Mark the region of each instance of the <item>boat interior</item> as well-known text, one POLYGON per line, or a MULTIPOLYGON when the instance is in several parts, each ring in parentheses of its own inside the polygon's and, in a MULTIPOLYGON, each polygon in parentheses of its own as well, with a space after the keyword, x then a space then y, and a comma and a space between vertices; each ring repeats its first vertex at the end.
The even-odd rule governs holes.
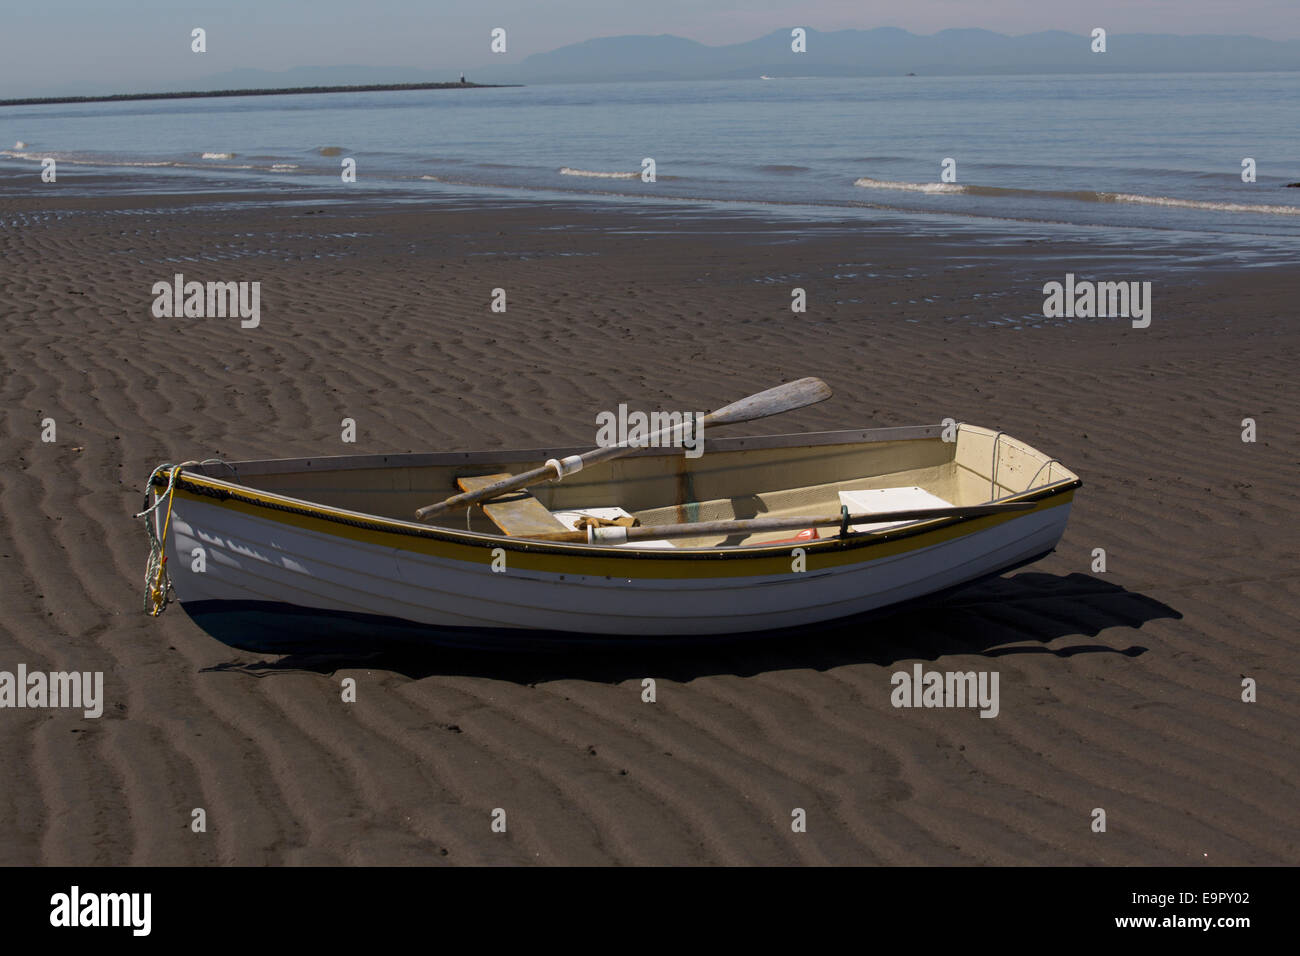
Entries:
MULTIPOLYGON (((441 515, 428 524, 488 535, 525 537, 548 530, 567 531, 583 515, 609 519, 625 513, 644 526, 764 517, 839 516, 844 505, 854 514, 909 508, 976 505, 1078 480, 1064 465, 1016 439, 983 427, 962 424, 946 429, 941 425, 741 438, 707 438, 702 456, 688 459, 680 449, 646 448, 494 501, 441 515)), ((416 509, 497 478, 536 467, 548 459, 580 453, 584 448, 541 450, 350 456, 205 464, 189 471, 312 504, 412 523, 416 509)), ((635 543, 627 547, 741 547, 794 540, 797 529, 745 535, 724 534, 635 543)), ((876 530, 884 525, 854 525, 856 531, 876 530)), ((822 528, 818 537, 834 536, 836 529, 822 528)))

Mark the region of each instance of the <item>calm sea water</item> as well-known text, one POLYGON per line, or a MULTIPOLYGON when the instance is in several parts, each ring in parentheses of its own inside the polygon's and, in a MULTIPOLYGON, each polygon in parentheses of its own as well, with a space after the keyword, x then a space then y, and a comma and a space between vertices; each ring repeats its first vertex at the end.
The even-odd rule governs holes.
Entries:
POLYGON ((1300 250, 1300 191, 1284 184, 1300 181, 1299 74, 1276 74, 828 79, 824 78, 537 86, 520 88, 206 99, 6 108, 0 114, 0 165, 31 170, 35 190, 42 157, 59 159, 60 183, 75 189, 78 172, 121 171, 121 189, 185 188, 198 175, 212 188, 260 188, 270 181, 405 197, 471 190, 518 197, 575 195, 702 201, 805 215, 1021 228, 1060 223, 1090 232, 1102 227, 1186 234, 1289 256, 1300 250), (346 188, 338 177, 343 156, 356 159, 359 182, 346 188), (941 161, 956 160, 956 184, 940 183, 941 161), (1241 181, 1243 157, 1257 161, 1257 182, 1241 181), (641 182, 642 161, 655 160, 657 182, 641 182))

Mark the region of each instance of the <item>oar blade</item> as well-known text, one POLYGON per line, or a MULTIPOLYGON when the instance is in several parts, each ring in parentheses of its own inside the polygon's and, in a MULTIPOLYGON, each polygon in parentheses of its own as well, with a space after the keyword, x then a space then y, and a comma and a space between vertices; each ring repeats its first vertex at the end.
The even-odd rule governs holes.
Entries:
POLYGON ((818 403, 832 397, 831 389, 819 378, 807 377, 771 388, 728 405, 711 413, 707 419, 708 423, 714 425, 751 421, 818 403))

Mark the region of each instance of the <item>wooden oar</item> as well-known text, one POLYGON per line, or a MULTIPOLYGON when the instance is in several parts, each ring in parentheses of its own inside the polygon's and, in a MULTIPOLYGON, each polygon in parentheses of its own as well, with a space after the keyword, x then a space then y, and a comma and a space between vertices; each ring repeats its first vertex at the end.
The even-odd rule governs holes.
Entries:
MULTIPOLYGON (((542 466, 474 491, 458 494, 437 503, 419 509, 414 513, 419 520, 426 520, 454 509, 499 496, 505 493, 577 472, 587 465, 621 456, 637 448, 665 444, 661 439, 674 439, 674 431, 680 436, 686 425, 676 425, 662 430, 635 444, 611 445, 560 460, 552 459, 542 466)), ((756 420, 821 402, 831 396, 831 389, 818 378, 809 377, 769 389, 728 405, 704 416, 702 426, 712 426, 756 420)))
POLYGON ((616 544, 634 541, 718 535, 751 534, 818 527, 919 520, 953 517, 969 517, 1029 510, 1035 507, 1035 502, 1007 502, 943 508, 916 509, 845 516, 798 516, 710 521, 656 526, 618 527, 592 527, 590 539, 587 531, 557 532, 528 536, 533 540, 576 543, 616 544))

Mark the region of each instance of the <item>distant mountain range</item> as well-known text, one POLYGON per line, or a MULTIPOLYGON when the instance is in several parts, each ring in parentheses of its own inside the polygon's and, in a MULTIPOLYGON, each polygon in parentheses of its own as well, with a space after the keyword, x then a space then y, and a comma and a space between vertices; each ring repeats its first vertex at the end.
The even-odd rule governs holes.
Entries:
MULTIPOLYGON (((1090 36, 1051 31, 1012 37, 980 29, 953 29, 926 36, 890 28, 821 32, 807 28, 807 53, 792 53, 790 30, 778 31, 744 43, 716 47, 671 35, 598 38, 568 45, 551 52, 531 55, 517 64, 483 63, 466 73, 469 80, 487 83, 599 82, 645 80, 691 80, 795 76, 849 77, 853 76, 1092 73, 1246 72, 1300 70, 1300 41, 1277 41, 1258 37, 1112 33, 1107 35, 1107 53, 1092 53, 1090 36)), ((211 89, 446 81, 458 79, 459 71, 353 66, 301 67, 286 71, 237 70, 204 78, 211 89)))
POLYGON ((628 79, 714 79, 759 76, 871 76, 913 73, 930 75, 1137 72, 1222 72, 1300 70, 1300 41, 1276 41, 1253 37, 1108 34, 1106 53, 1092 53, 1091 37, 1055 31, 1013 37, 978 29, 951 29, 925 37, 892 27, 865 31, 849 30, 825 33, 807 29, 806 53, 792 53, 790 31, 779 31, 746 43, 715 47, 672 36, 630 36, 590 40, 526 58, 517 68, 523 82, 563 82, 628 79))

